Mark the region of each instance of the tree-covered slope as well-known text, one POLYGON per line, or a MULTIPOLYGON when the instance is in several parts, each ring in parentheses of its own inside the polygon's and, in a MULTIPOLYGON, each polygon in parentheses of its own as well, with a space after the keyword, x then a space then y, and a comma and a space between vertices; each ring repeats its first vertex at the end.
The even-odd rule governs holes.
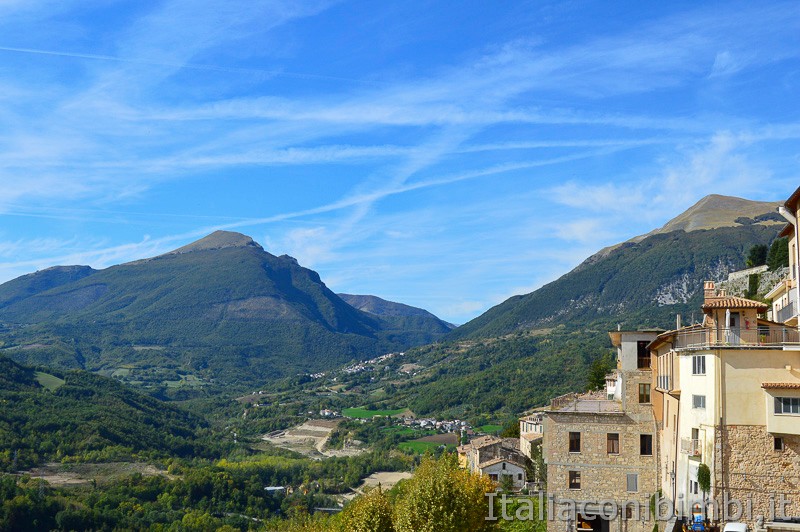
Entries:
POLYGON ((639 242, 628 242, 601 258, 592 258, 557 280, 527 295, 514 296, 452 332, 449 339, 497 336, 518 330, 552 326, 565 323, 589 323, 597 319, 629 321, 628 327, 640 322, 669 324, 669 316, 678 313, 688 314, 699 309, 703 280, 723 280, 729 272, 744 268, 746 251, 755 244, 769 244, 777 235, 777 225, 752 224, 740 226, 687 232, 679 231, 652 235, 639 242))
POLYGON ((217 232, 195 243, 154 258, 114 266, 12 301, 0 308, 0 319, 6 330, 0 337, 7 354, 20 362, 89 369, 96 371, 128 366, 173 368, 223 383, 245 383, 296 372, 317 370, 432 340, 433 334, 399 328, 397 323, 355 309, 329 290, 316 272, 302 267, 292 257, 270 255, 244 234, 217 232))
POLYGON ((88 266, 56 266, 22 276, 0 285, 0 308, 5 307, 32 296, 59 286, 79 280, 96 272, 97 271, 88 266))
POLYGON ((423 309, 400 303, 385 300, 376 296, 368 295, 336 294, 347 303, 357 309, 380 318, 386 333, 406 339, 405 343, 410 345, 431 343, 436 340, 454 328, 451 324, 447 323, 428 311, 423 309))
POLYGON ((199 434, 205 427, 205 422, 193 415, 146 395, 137 392, 113 380, 83 371, 43 373, 17 364, 5 356, 0 357, 0 470, 23 469, 45 460, 92 460, 142 458, 169 456, 191 456, 208 454, 209 445, 201 440, 199 434))

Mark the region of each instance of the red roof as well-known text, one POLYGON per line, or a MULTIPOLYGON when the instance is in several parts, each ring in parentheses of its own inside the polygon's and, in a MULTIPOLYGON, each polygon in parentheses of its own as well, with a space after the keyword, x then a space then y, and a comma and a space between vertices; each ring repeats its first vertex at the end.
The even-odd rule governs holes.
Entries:
POLYGON ((762 389, 800 389, 800 383, 762 383, 762 389))
POLYGON ((712 298, 707 300, 702 307, 703 309, 728 308, 738 309, 745 308, 751 308, 760 309, 761 312, 766 311, 769 306, 761 302, 734 296, 726 296, 724 297, 712 298))

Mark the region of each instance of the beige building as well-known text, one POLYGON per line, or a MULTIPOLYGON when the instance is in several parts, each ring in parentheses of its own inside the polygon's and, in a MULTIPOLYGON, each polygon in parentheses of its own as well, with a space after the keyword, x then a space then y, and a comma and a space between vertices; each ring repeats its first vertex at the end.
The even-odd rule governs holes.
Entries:
POLYGON ((520 452, 529 459, 533 459, 533 445, 542 440, 543 436, 543 430, 544 416, 543 412, 535 412, 519 419, 520 429, 520 452))
POLYGON ((798 314, 800 314, 800 274, 798 270, 800 263, 800 239, 798 235, 798 225, 797 221, 800 216, 800 189, 799 187, 779 209, 780 214, 789 222, 779 236, 788 237, 789 257, 789 276, 765 296, 772 301, 772 318, 776 321, 784 323, 789 326, 798 326, 798 314))
POLYGON ((705 497, 722 501, 724 497, 737 500, 753 509, 740 519, 755 530, 785 530, 797 526, 778 522, 774 513, 775 503, 782 494, 791 501, 786 512, 791 516, 800 516, 800 348, 797 329, 760 318, 768 306, 760 302, 730 296, 716 290, 714 282, 706 282, 704 287, 703 322, 660 334, 649 346, 654 358, 653 386, 654 415, 659 428, 659 478, 663 495, 674 502, 678 514, 687 518, 705 497), (711 487, 709 494, 702 494, 697 478, 702 463, 710 469, 711 487))
POLYGON ((585 531, 604 532, 633 530, 651 532, 654 522, 645 515, 651 495, 656 491, 658 464, 657 433, 651 402, 651 385, 650 357, 646 347, 657 336, 657 332, 637 331, 629 332, 617 331, 610 334, 612 342, 617 349, 618 368, 614 378, 608 378, 606 390, 584 395, 571 394, 552 400, 550 409, 545 412, 543 449, 547 470, 547 490, 556 511, 548 519, 548 531, 585 531), (563 519, 572 501, 581 504, 584 513, 573 521, 563 519))

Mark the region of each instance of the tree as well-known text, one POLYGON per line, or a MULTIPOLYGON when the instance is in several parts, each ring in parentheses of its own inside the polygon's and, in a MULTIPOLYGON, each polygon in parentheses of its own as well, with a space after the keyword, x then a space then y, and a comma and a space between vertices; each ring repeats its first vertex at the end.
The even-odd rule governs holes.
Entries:
POLYGON ((494 485, 488 478, 473 474, 458 467, 455 455, 445 455, 437 459, 426 457, 417 469, 414 476, 400 486, 394 511, 395 531, 400 532, 467 532, 492 530, 493 522, 484 520, 489 513, 487 493, 494 491, 494 485))
POLYGON ((606 353, 602 356, 594 360, 590 366, 587 378, 587 389, 590 391, 599 390, 605 387, 606 377, 615 367, 612 355, 610 353, 606 353))
POLYGON ((704 494, 704 498, 711 488, 710 471, 709 467, 705 464, 701 463, 698 468, 697 479, 698 485, 700 489, 704 494))
POLYGON ((345 509, 342 513, 342 530, 349 532, 394 532, 395 530, 392 520, 393 511, 389 500, 385 493, 378 487, 354 499, 345 509))
POLYGON ((769 270, 773 271, 783 267, 788 267, 789 261, 788 238, 781 238, 775 239, 770 246, 767 258, 767 263, 769 270))
POLYGON ((768 249, 765 244, 756 244, 751 247, 748 253, 746 261, 746 266, 749 268, 760 266, 766 264, 767 260, 768 249))
POLYGON ((535 473, 531 478, 538 482, 540 482, 542 490, 546 490, 547 478, 547 468, 544 460, 543 451, 542 440, 540 439, 533 442, 531 446, 531 451, 534 473, 535 473))
POLYGON ((515 419, 505 425, 499 436, 503 438, 520 438, 520 425, 519 421, 515 419))
POLYGON ((505 474, 501 476, 500 487, 503 492, 509 493, 513 491, 514 487, 513 477, 509 474, 505 474))

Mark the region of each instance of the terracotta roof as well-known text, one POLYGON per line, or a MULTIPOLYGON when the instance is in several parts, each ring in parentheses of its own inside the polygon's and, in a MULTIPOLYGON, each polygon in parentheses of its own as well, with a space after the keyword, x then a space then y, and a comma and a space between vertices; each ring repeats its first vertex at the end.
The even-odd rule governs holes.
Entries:
POLYGON ((724 296, 726 297, 710 298, 704 303, 702 307, 704 310, 718 308, 731 308, 735 309, 746 308, 750 308, 761 309, 761 311, 765 311, 769 306, 761 302, 734 296, 724 296))
POLYGON ((800 383, 762 383, 762 389, 800 389, 800 383))

